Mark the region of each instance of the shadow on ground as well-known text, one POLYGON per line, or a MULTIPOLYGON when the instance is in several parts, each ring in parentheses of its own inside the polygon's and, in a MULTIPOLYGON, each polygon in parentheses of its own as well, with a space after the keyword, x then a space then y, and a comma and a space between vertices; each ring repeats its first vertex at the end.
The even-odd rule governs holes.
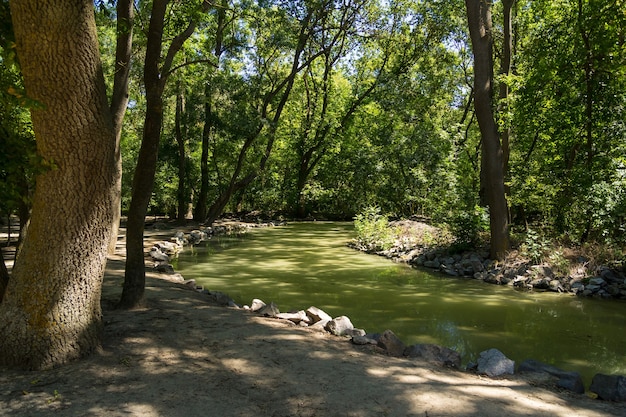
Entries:
POLYGON ((123 276, 123 259, 117 258, 109 261, 103 289, 105 331, 102 351, 80 361, 47 372, 20 372, 4 369, 0 375, 0 416, 155 416, 171 417, 182 416, 465 416, 593 416, 626 415, 626 407, 618 404, 605 403, 567 393, 552 392, 517 379, 492 380, 461 372, 432 367, 423 363, 361 352, 344 339, 289 326, 279 321, 261 318, 245 312, 211 305, 204 296, 182 286, 149 274, 146 292, 147 306, 130 312, 111 309, 119 298, 123 276))

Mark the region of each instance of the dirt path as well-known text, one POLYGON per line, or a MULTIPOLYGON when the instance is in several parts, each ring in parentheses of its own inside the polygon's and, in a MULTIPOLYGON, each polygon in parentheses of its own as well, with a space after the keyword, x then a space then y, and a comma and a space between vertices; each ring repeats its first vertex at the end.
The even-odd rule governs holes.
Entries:
POLYGON ((0 416, 141 416, 145 417, 198 416, 520 416, 626 416, 626 405, 603 402, 565 392, 551 391, 518 378, 494 380, 463 372, 433 367, 424 363, 362 352, 346 340, 253 315, 242 311, 211 305, 204 296, 157 274, 148 273, 145 308, 132 311, 114 310, 110 308, 119 298, 123 276, 123 258, 121 254, 109 260, 103 290, 105 332, 102 352, 54 370, 42 372, 19 372, 2 369, 0 373, 0 416))

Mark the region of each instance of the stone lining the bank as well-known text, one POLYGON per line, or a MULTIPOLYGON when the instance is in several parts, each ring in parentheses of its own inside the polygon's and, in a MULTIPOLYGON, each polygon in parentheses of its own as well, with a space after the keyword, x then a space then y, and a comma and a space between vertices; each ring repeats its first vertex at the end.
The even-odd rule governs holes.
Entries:
MULTIPOLYGON (((239 309, 302 327, 320 331, 325 331, 338 337, 350 339, 352 343, 376 353, 411 359, 419 359, 439 366, 461 369, 461 357, 459 353, 446 347, 432 344, 418 344, 407 346, 390 330, 372 334, 355 327, 347 316, 332 317, 321 309, 312 306, 305 310, 281 312, 276 304, 272 302, 268 304, 259 299, 254 299, 250 306, 240 306, 226 294, 218 291, 210 291, 196 284, 195 280, 185 280, 181 274, 177 274, 169 263, 170 257, 174 256, 182 250, 185 244, 198 244, 216 234, 227 233, 243 233, 251 227, 262 227, 275 226, 275 223, 243 224, 226 227, 198 229, 186 234, 178 232, 170 242, 157 242, 148 253, 155 263, 154 270, 169 274, 172 279, 181 283, 191 290, 204 294, 212 301, 219 305, 239 309)), ((530 359, 521 363, 516 371, 521 374, 533 374, 543 379, 547 383, 580 394, 586 392, 579 372, 565 371, 548 364, 530 359)), ((515 363, 498 350, 493 348, 480 353, 478 361, 467 365, 466 370, 491 377, 498 377, 515 373, 515 363)), ((626 402, 626 376, 595 374, 590 387, 590 395, 603 400, 626 402)), ((456 262, 443 263, 438 260, 440 269, 453 271, 472 265, 472 271, 480 263, 484 269, 480 272, 494 273, 486 270, 485 261, 471 255, 459 258, 452 257, 456 262), (453 269, 448 265, 455 265, 453 269)), ((424 253, 411 256, 384 256, 409 262, 424 253)))
POLYGON ((452 277, 476 279, 492 284, 513 286, 518 289, 569 293, 581 296, 608 299, 626 299, 626 276, 622 268, 612 268, 608 266, 600 266, 591 272, 587 270, 588 259, 580 259, 578 267, 573 268, 568 276, 559 275, 549 265, 537 264, 524 260, 509 262, 497 262, 490 259, 487 250, 469 251, 451 254, 447 249, 412 245, 398 239, 391 249, 382 251, 372 250, 369 246, 365 246, 354 240, 347 245, 360 251, 385 257, 395 262, 406 263, 416 268, 425 268, 438 271, 452 277))

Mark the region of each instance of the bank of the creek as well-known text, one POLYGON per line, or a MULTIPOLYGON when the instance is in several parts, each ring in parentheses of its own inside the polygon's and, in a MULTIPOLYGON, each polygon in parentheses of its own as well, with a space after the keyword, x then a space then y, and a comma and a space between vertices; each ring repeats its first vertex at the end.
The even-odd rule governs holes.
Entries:
POLYGON ((625 302, 577 297, 571 294, 554 292, 516 291, 506 286, 491 285, 475 279, 460 279, 355 251, 345 245, 353 236, 351 223, 291 223, 281 228, 259 228, 242 235, 219 235, 195 245, 187 246, 173 262, 176 271, 206 289, 226 293, 239 305, 248 304, 255 298, 276 303, 282 311, 296 311, 315 305, 334 317, 344 315, 349 316, 355 326, 371 333, 390 329, 407 344, 430 343, 448 347, 460 353, 464 365, 477 359, 478 353, 496 347, 518 363, 530 358, 570 371, 580 372, 587 387, 595 373, 626 375, 625 302))

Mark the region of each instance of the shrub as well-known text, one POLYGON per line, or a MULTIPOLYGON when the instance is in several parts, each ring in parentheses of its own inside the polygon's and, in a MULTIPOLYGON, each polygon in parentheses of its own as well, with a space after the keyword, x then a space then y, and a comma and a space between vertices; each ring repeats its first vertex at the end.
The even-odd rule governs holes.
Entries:
POLYGON ((370 206, 354 218, 354 224, 357 237, 356 238, 357 244, 361 247, 369 251, 373 251, 388 250, 393 246, 396 239, 396 234, 393 228, 389 227, 388 217, 380 213, 380 208, 376 206, 370 206))

